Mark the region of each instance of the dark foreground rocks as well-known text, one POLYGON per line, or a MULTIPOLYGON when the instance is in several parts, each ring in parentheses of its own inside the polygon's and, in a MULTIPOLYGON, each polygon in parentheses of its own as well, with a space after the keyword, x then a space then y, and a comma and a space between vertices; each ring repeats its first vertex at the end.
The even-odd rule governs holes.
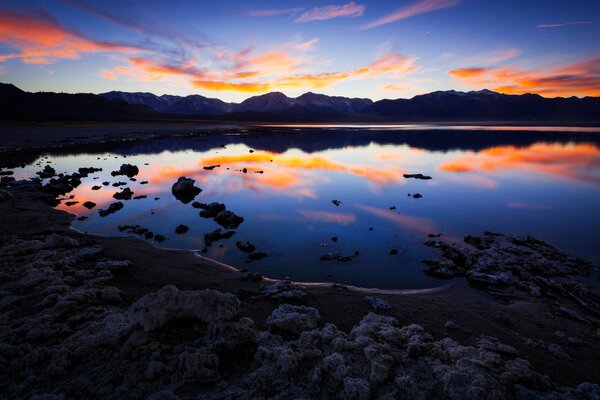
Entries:
POLYGON ((521 298, 531 296, 537 298, 547 298, 556 302, 552 308, 553 312, 567 315, 600 327, 600 290, 592 282, 597 281, 598 266, 580 258, 567 254, 536 238, 506 235, 498 233, 486 232, 481 236, 468 236, 464 238, 464 244, 451 243, 439 238, 432 238, 425 244, 438 249, 442 258, 438 260, 423 260, 427 267, 424 273, 439 278, 465 277, 470 285, 483 289, 500 298, 521 298), (596 318, 584 317, 566 305, 570 304, 584 309, 596 318))
MULTIPOLYGON (((350 331, 342 331, 332 324, 323 322, 318 309, 312 307, 282 303, 272 309, 265 322, 239 316, 242 303, 236 295, 212 290, 180 290, 171 284, 143 296, 129 305, 123 305, 122 292, 111 284, 117 274, 126 272, 132 265, 124 260, 105 260, 102 247, 91 246, 64 235, 52 234, 40 239, 7 241, 0 249, 1 289, 0 350, 2 398, 110 398, 229 399, 286 398, 353 399, 595 399, 600 393, 599 385, 584 383, 575 388, 558 387, 532 367, 517 351, 492 338, 481 337, 475 346, 465 346, 449 338, 437 340, 417 324, 400 325, 395 318, 368 312, 350 331)), ((291 291, 290 282, 265 287, 270 297, 291 291)))

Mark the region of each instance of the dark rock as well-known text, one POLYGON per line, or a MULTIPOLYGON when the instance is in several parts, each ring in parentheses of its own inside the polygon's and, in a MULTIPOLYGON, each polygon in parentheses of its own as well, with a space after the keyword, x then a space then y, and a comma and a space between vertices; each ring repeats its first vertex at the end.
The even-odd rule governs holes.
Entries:
POLYGON ((139 181, 140 185, 145 185, 149 183, 148 181, 140 181, 140 183, 139 181))
POLYGON ((119 201, 114 203, 110 204, 108 208, 104 210, 102 209, 98 212, 101 217, 105 217, 122 209, 124 206, 122 202, 119 201))
POLYGON ((413 194, 412 197, 416 199, 422 198, 423 196, 419 193, 415 193, 417 194, 413 194))
POLYGON ((191 202, 202 190, 194 185, 196 181, 190 178, 183 177, 179 177, 176 183, 173 184, 172 189, 172 194, 180 201, 185 204, 191 202))
POLYGON ((90 209, 94 208, 96 205, 96 203, 89 201, 87 201, 82 204, 82 206, 87 208, 90 209))
POLYGON ((333 236, 332 238, 331 236, 331 239, 333 242, 337 242, 338 241, 338 237, 337 236, 333 236))
POLYGON ((140 172, 139 171, 138 167, 130 164, 122 164, 119 170, 110 172, 112 176, 124 175, 130 178, 131 178, 138 174, 140 172))
POLYGON ((68 201, 64 203, 66 204, 65 205, 69 207, 71 206, 80 203, 77 201, 68 201))
POLYGON ((113 194, 113 198, 117 199, 118 200, 130 200, 132 197, 134 193, 128 188, 124 188, 121 192, 116 192, 118 193, 113 194))
POLYGON ((213 165, 209 166, 204 166, 203 169, 206 170, 212 170, 218 167, 220 167, 220 165, 213 165))
POLYGON ((136 195, 138 196, 134 196, 133 199, 137 200, 147 198, 147 195, 136 195))
POLYGON ((114 187, 118 187, 127 185, 127 183, 125 182, 119 181, 121 182, 116 182, 111 185, 114 187))
POLYGON ((388 253, 391 255, 396 255, 398 254, 398 250, 396 248, 393 248, 389 249, 388 253))
POLYGON ((342 201, 338 200, 334 199, 333 201, 332 199, 332 203, 336 206, 340 206, 341 202, 342 201))
POLYGON ((244 218, 237 215, 233 212, 229 210, 224 210, 226 211, 222 211, 214 217, 215 222, 216 222, 223 227, 227 229, 236 229, 244 220, 244 218))
POLYGON ((154 236, 154 240, 158 242, 164 242, 166 239, 166 237, 160 234, 155 234, 154 236))
POLYGON ((224 239, 228 239, 235 234, 235 231, 226 231, 224 234, 220 228, 212 232, 204 234, 205 248, 211 247, 210 246, 215 242, 224 239))
POLYGON ((91 190, 100 190, 101 188, 101 186, 95 185, 93 186, 92 186, 91 190))
POLYGON ((419 174, 403 174, 403 177, 408 179, 410 178, 424 180, 428 180, 432 179, 432 177, 418 173, 419 174))
POLYGON ((247 256, 248 260, 258 260, 264 258, 268 256, 268 253, 259 251, 253 251, 255 252, 248 253, 247 256))
POLYGON ((36 173, 41 179, 50 178, 56 175, 56 173, 55 169, 48 165, 46 165, 43 170, 36 173))
POLYGON ((189 229, 188 226, 181 224, 176 227, 175 232, 178 234, 183 234, 187 232, 188 232, 189 229))
POLYGON ((207 204, 197 203, 199 207, 203 209, 199 214, 201 217, 206 218, 212 218, 216 217, 219 213, 226 210, 226 208, 224 204, 216 202, 214 202, 207 204))
POLYGON ((201 209, 205 209, 207 206, 208 205, 195 201, 192 203, 192 207, 198 209, 203 208, 201 209))
POLYGON ((238 241, 236 243, 236 247, 243 252, 247 253, 251 253, 255 251, 256 248, 254 244, 248 241, 244 242, 238 241))

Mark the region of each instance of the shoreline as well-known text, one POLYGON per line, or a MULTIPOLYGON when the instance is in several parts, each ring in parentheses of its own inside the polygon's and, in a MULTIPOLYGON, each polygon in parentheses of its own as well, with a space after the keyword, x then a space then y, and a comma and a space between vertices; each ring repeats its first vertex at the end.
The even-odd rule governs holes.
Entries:
MULTIPOLYGON (((420 325, 432 338, 424 341, 434 346, 426 354, 444 343, 447 338, 466 348, 489 349, 491 344, 482 345, 482 338, 491 337, 515 351, 496 345, 496 352, 506 363, 518 357, 528 360, 534 370, 548 377, 551 386, 541 386, 545 391, 562 386, 575 387, 583 382, 600 382, 600 372, 596 367, 600 357, 600 326, 594 313, 553 295, 534 296, 519 290, 498 292, 472 287, 467 280, 459 276, 449 282, 440 279, 440 286, 423 290, 393 291, 320 283, 290 282, 258 277, 202 256, 193 251, 163 248, 134 237, 111 237, 84 233, 71 227, 72 214, 54 209, 46 203, 38 184, 30 182, 16 182, 0 185, 0 189, 13 197, 0 202, 0 225, 7 228, 0 233, 0 255, 10 243, 18 242, 25 247, 27 242, 48 240, 53 235, 70 238, 90 248, 100 248, 103 260, 127 260, 130 264, 123 270, 105 277, 96 291, 113 287, 119 292, 106 306, 103 297, 93 307, 83 303, 75 308, 84 314, 89 307, 105 308, 111 313, 125 312, 142 299, 160 292, 165 286, 175 285, 180 293, 197 293, 207 289, 234 294, 239 300, 238 323, 250 318, 257 329, 279 332, 268 323, 274 309, 284 304, 319 310, 320 326, 334 325, 347 336, 372 313, 394 318, 399 326, 420 325), (554 312, 558 307, 574 310, 582 319, 554 312), (364 297, 369 294, 377 295, 383 303, 372 302, 364 297), (556 336, 557 331, 563 332, 564 337, 556 336)), ((0 279, 0 287, 11 302, 3 303, 4 323, 13 326, 11 314, 32 319, 36 311, 27 304, 35 304, 38 294, 20 292, 24 280, 12 281, 12 272, 0 279)), ((598 286, 598 269, 587 280, 598 286)), ((89 324, 102 324, 100 316, 91 316, 89 324)), ((210 389, 212 381, 202 383, 203 390, 219 390, 217 386, 210 389)), ((248 370, 233 367, 237 374, 248 374, 248 370)), ((174 325, 183 333, 190 327, 184 325, 174 325)), ((244 358, 236 361, 241 365, 247 365, 249 361, 244 358)), ((10 381, 2 377, 0 384, 10 386, 10 381)), ((371 381, 370 386, 373 392, 379 383, 371 381)), ((73 290, 84 290, 83 286, 73 285, 73 290)), ((233 386, 240 384, 235 378, 230 378, 233 386)), ((40 291, 49 285, 42 280, 40 291)), ((282 334, 285 340, 297 336, 282 334)), ((56 270, 58 259, 49 268, 56 270)), ((167 322, 164 329, 174 329, 167 322)), ((68 379, 77 379, 77 373, 68 379)), ((50 384, 42 382, 39 387, 50 384)), ((240 328, 234 324, 231 329, 240 328)))

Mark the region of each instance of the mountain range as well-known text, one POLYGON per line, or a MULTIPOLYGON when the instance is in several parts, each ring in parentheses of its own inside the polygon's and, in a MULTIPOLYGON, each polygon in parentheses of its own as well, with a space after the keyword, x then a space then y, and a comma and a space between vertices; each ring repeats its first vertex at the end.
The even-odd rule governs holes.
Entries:
POLYGON ((366 98, 349 98, 309 92, 293 99, 278 91, 248 98, 240 103, 228 103, 218 99, 196 95, 184 96, 164 95, 158 96, 151 93, 113 91, 97 95, 91 94, 72 94, 43 92, 28 93, 10 84, 0 84, 0 120, 55 119, 61 120, 76 119, 130 119, 151 120, 198 119, 264 122, 383 122, 453 121, 594 122, 600 122, 600 97, 590 97, 546 98, 535 94, 509 95, 486 90, 463 92, 451 90, 434 92, 415 96, 409 99, 381 100, 375 102, 366 98))

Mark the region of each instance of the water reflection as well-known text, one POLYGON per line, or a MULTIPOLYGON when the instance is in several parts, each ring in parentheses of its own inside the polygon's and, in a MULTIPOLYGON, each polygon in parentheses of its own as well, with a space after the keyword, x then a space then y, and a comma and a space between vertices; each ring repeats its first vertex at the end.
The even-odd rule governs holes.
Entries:
MULTIPOLYGON (((442 232, 448 239, 489 230, 535 235, 565 249, 599 260, 600 252, 595 243, 600 235, 600 148, 597 136, 581 133, 556 134, 521 132, 513 137, 511 133, 437 132, 346 132, 312 130, 299 133, 284 132, 246 135, 208 136, 106 148, 97 154, 49 155, 57 172, 71 172, 82 166, 99 166, 105 170, 86 178, 72 194, 79 203, 69 207, 63 202, 57 207, 90 218, 73 223, 80 230, 119 236, 118 224, 138 224, 169 237, 164 246, 194 249, 204 248, 203 235, 220 227, 214 221, 198 217, 198 209, 178 202, 169 191, 178 176, 192 177, 203 190, 196 200, 205 203, 218 201, 246 219, 233 237, 213 244, 206 255, 236 266, 244 266, 272 277, 288 277, 303 281, 333 281, 362 286, 386 288, 422 288, 440 283, 422 274, 421 259, 431 255, 432 250, 422 245, 428 234, 442 232), (106 218, 99 217, 97 211, 116 200, 111 196, 122 189, 111 185, 122 180, 136 195, 146 195, 143 199, 126 201, 122 210, 106 218), (236 240, 250 240, 262 251, 270 252, 267 258, 246 265, 245 255, 235 247, 236 240), (137 165, 141 170, 135 181, 109 175, 124 162, 137 165), (346 263, 319 261, 323 253, 353 254, 357 249, 361 255, 346 263), (421 173, 433 176, 431 181, 404 179, 404 173, 421 173), (176 235, 173 228, 182 223, 188 225, 191 231, 183 235, 176 235), (98 204, 92 211, 80 204, 89 200, 98 204), (398 256, 389 256, 388 248, 398 248, 398 256), (338 208, 331 202, 334 198, 342 201, 338 208), (92 190, 93 185, 101 185, 100 190, 92 190)), ((30 165, 16 174, 32 174, 41 168, 30 165)))

